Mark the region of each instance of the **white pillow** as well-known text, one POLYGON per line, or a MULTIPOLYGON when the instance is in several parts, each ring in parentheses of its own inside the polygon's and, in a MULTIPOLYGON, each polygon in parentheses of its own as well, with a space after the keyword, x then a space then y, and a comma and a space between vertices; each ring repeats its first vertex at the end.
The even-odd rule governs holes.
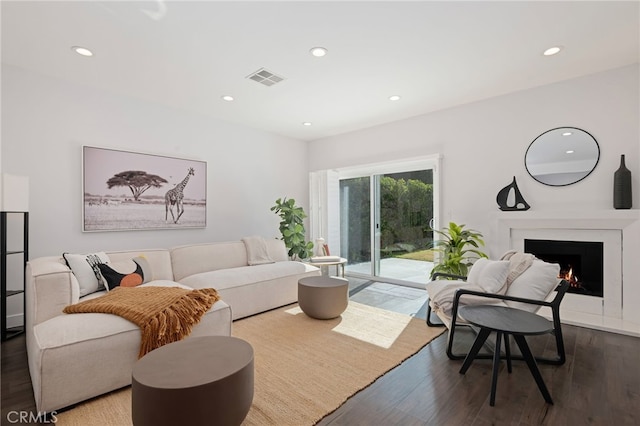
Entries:
POLYGON ((248 264, 251 266, 265 264, 274 263, 274 262, 269 255, 266 243, 262 237, 258 236, 254 236, 250 237, 245 237, 241 239, 245 245, 247 253, 248 264))
POLYGON ((495 261, 483 258, 476 260, 470 271, 467 280, 471 284, 475 284, 482 288, 485 292, 490 293, 504 294, 506 290, 506 280, 508 275, 510 262, 508 261, 495 261))
MULTIPOLYGON (((560 270, 560 265, 545 262, 536 258, 530 267, 513 281, 507 290, 506 295, 537 300, 545 300, 548 295, 556 288, 560 280, 558 277, 560 270)), ((538 311, 539 306, 518 302, 506 301, 508 306, 532 312, 538 311)))
POLYGON ((87 254, 77 254, 63 253, 63 257, 72 271, 78 281, 80 288, 80 297, 99 291, 105 290, 105 281, 97 265, 100 263, 109 263, 109 258, 106 253, 102 252, 87 254))

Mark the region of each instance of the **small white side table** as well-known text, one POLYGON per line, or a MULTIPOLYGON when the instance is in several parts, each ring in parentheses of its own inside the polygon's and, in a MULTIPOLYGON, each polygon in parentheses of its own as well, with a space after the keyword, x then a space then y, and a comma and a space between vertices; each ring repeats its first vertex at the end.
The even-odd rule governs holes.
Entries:
POLYGON ((310 260, 306 260, 310 265, 315 266, 320 268, 323 275, 329 276, 329 266, 336 266, 336 276, 344 277, 345 273, 345 266, 347 262, 347 258, 339 258, 339 260, 325 261, 318 261, 314 262, 310 260))

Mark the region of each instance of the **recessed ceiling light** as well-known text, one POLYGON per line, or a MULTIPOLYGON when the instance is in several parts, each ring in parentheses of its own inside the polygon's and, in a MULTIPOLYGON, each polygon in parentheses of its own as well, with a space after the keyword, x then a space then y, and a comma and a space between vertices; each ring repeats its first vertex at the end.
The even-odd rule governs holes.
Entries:
POLYGON ((568 136, 572 135, 572 132, 566 132, 562 133, 562 136, 568 136))
POLYGON ((93 56, 93 52, 90 50, 86 48, 79 46, 73 46, 71 49, 78 54, 84 56, 89 57, 93 56))
POLYGON ((574 150, 568 150, 567 149, 566 154, 570 154, 574 153, 574 150))
POLYGON ((235 99, 231 96, 227 95, 220 97, 225 101, 226 101, 230 102, 234 100, 235 99))
POLYGON ((310 53, 315 57, 321 57, 325 56, 328 52, 328 50, 326 48, 322 47, 315 47, 311 49, 310 48, 310 53))
POLYGON ((548 49, 544 51, 543 55, 547 56, 551 56, 556 54, 560 52, 562 49, 562 47, 560 46, 553 46, 555 47, 548 48, 548 49))
POLYGON ((401 99, 402 98, 398 95, 394 95, 389 97, 389 100, 393 101, 397 101, 401 99))
POLYGON ((313 124, 310 122, 303 122, 302 124, 305 126, 310 126, 313 124))

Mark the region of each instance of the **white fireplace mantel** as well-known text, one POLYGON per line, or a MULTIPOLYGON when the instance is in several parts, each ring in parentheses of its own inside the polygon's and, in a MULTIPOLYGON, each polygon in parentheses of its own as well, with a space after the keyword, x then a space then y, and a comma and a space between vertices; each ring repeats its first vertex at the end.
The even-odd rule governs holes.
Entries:
MULTIPOLYGON (((548 211, 528 211, 496 212, 492 222, 492 254, 497 256, 511 249, 523 249, 517 245, 523 235, 557 235, 560 240, 569 235, 592 234, 597 236, 617 234, 619 250, 616 256, 604 256, 616 260, 607 267, 616 269, 615 274, 618 288, 608 290, 609 298, 604 300, 602 313, 572 311, 570 298, 577 297, 567 294, 567 304, 563 300, 562 318, 564 323, 640 336, 640 316, 637 312, 640 305, 640 291, 634 286, 635 282, 631 277, 640 277, 640 265, 635 259, 640 251, 640 225, 640 209, 612 210, 548 211), (614 295, 615 303, 612 304, 611 295, 614 295)), ((581 303, 593 303, 598 301, 573 301, 575 306, 581 303)))
POLYGON ((623 229, 632 224, 636 221, 640 220, 640 210, 636 209, 622 210, 612 210, 600 210, 560 211, 520 211, 498 212, 495 217, 496 221, 505 225, 511 224, 530 227, 531 226, 552 228, 593 229, 623 229))

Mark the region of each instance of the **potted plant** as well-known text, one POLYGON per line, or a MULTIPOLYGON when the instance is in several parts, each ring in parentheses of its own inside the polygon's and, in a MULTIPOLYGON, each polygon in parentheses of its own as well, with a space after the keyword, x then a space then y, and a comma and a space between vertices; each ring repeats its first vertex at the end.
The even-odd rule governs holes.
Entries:
POLYGON ((467 277, 469 268, 477 258, 489 258, 479 247, 484 245, 483 235, 477 231, 469 229, 464 229, 465 225, 459 225, 451 221, 448 227, 441 230, 433 230, 443 238, 433 242, 435 246, 435 251, 439 252, 441 256, 438 264, 436 264, 431 272, 431 279, 435 273, 442 273, 467 277))
POLYGON ((304 212, 303 208, 295 205, 295 199, 285 199, 277 199, 274 206, 269 209, 280 216, 281 220, 279 225, 279 229, 282 235, 282 239, 288 249, 288 255, 293 259, 303 259, 311 257, 314 246, 312 242, 305 241, 306 233, 304 226, 303 221, 307 216, 304 212))

